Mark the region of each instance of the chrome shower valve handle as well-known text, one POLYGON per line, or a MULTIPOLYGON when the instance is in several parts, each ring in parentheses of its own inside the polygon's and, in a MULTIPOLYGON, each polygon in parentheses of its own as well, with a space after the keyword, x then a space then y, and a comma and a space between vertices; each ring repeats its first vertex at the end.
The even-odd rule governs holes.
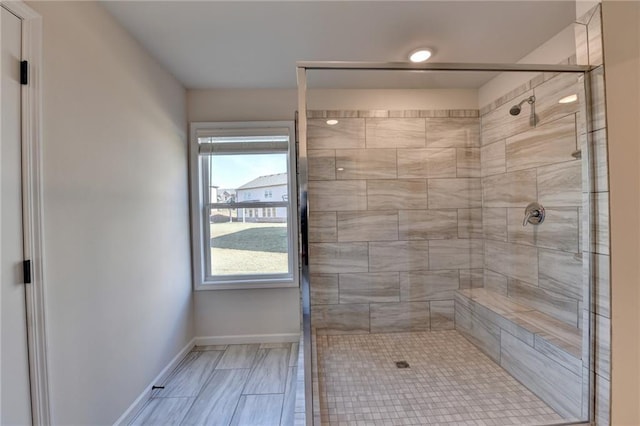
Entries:
POLYGON ((523 222, 523 227, 529 223, 533 225, 539 225, 544 221, 545 217, 545 211, 543 206, 536 202, 532 202, 525 209, 525 216, 523 222))

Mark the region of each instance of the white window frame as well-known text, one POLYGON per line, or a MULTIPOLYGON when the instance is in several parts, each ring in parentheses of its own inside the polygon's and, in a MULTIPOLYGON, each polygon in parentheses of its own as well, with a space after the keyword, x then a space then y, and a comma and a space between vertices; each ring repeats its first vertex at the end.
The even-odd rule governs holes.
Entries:
MULTIPOLYGON (((191 226, 193 285, 195 291, 212 290, 295 287, 299 286, 298 234, 297 207, 295 125, 293 121, 257 121, 253 122, 190 122, 189 164, 191 211, 191 226), (209 226, 209 214, 205 215, 203 195, 203 179, 201 179, 201 165, 198 139, 204 135, 215 133, 219 134, 240 135, 254 136, 263 131, 267 134, 272 134, 276 131, 286 132, 289 138, 288 165, 288 188, 289 200, 287 225, 288 233, 289 274, 274 275, 270 274, 259 275, 231 275, 217 278, 207 276, 207 261, 205 257, 210 255, 204 239, 205 226, 209 226)), ((247 149, 247 155, 252 152, 247 149)))

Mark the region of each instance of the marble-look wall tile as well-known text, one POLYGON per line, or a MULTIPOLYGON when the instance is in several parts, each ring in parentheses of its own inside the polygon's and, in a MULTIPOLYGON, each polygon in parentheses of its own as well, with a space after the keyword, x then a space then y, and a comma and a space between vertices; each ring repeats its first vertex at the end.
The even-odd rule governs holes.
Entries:
POLYGON ((362 180, 354 181, 315 181, 309 182, 308 187, 309 207, 311 212, 328 211, 342 211, 365 210, 367 206, 366 181, 362 180))
POLYGON ((538 253, 539 265, 539 278, 538 285, 543 288, 574 298, 580 301, 583 297, 583 293, 584 285, 582 279, 583 276, 582 271, 583 268, 582 255, 578 253, 568 253, 560 251, 540 249, 538 253))
POLYGON ((474 269, 483 267, 483 241, 470 239, 452 239, 448 240, 429 240, 429 269, 433 270, 446 269, 474 269))
POLYGON ((592 262, 593 266, 593 275, 592 279, 594 287, 593 295, 589 294, 588 278, 589 268, 583 268, 583 299, 587 301, 592 298, 593 311, 599 315, 607 318, 611 318, 611 298, 610 275, 610 257, 605 255, 583 252, 583 264, 588 266, 588 262, 592 262))
POLYGON ((389 110, 358 110, 358 117, 365 118, 388 118, 389 114, 389 110))
POLYGON ((590 123, 589 131, 594 131, 606 128, 606 112, 605 95, 604 72, 604 66, 600 66, 589 73, 591 82, 591 105, 592 119, 590 123))
POLYGON ((591 145, 592 143, 594 157, 593 162, 595 166, 593 169, 594 176, 592 177, 594 185, 593 188, 583 186, 583 190, 588 189, 592 192, 606 192, 609 190, 608 179, 608 149, 606 129, 602 129, 589 134, 591 145))
POLYGON ((398 273, 365 273, 363 274, 339 274, 339 298, 341 304, 354 303, 369 303, 400 302, 400 286, 398 273))
POLYGON ((509 279, 508 286, 508 297, 519 303, 530 306, 536 310, 551 316, 572 326, 577 328, 579 311, 577 300, 515 279, 509 279))
POLYGON ((314 274, 323 273, 367 272, 369 267, 368 262, 368 244, 365 242, 356 242, 352 243, 309 243, 309 258, 310 272, 314 274))
POLYGON ((577 148, 577 142, 575 128, 575 116, 571 115, 537 127, 506 139, 506 166, 508 172, 520 170, 573 160, 572 154, 577 148))
POLYGON ((374 210, 411 209, 427 209, 427 185, 425 179, 399 179, 397 180, 367 180, 367 194, 368 210, 374 210))
POLYGON ((397 177, 397 170, 396 149, 364 149, 350 150, 344 149, 342 150, 337 150, 335 159, 336 167, 336 175, 337 179, 351 180, 356 179, 385 179, 397 177))
POLYGON ((505 243, 494 241, 485 241, 484 249, 485 251, 485 267, 494 271, 512 278, 531 283, 537 283, 538 277, 538 257, 536 248, 522 245, 505 243))
POLYGON ((596 393, 595 414, 597 426, 609 426, 611 421, 611 396, 610 381, 600 376, 596 375, 595 381, 596 393))
POLYGON ((369 270, 372 272, 384 272, 414 271, 427 270, 429 265, 428 255, 429 247, 429 241, 399 241, 395 242, 369 242, 369 270))
POLYGON ((481 177, 480 162, 480 148, 456 148, 457 170, 457 177, 481 177))
POLYGON ((508 208, 508 242, 515 243, 566 251, 576 253, 578 252, 579 236, 578 227, 579 225, 578 208, 545 208, 545 221, 538 225, 528 224, 523 227, 524 213, 524 209, 518 208, 508 208))
POLYGON ((425 146, 425 120, 421 118, 404 118, 382 119, 373 118, 366 120, 366 144, 367 148, 417 148, 425 146))
POLYGON ((333 242, 337 241, 337 225, 336 212, 309 212, 308 235, 309 242, 333 242))
POLYGON ((430 209, 469 208, 482 207, 482 188, 480 179, 472 178, 458 178, 456 179, 429 179, 427 184, 428 188, 428 205, 430 209))
POLYGON ((420 110, 420 117, 425 118, 446 118, 450 116, 450 111, 452 110, 420 110))
POLYGON ((428 118, 426 121, 426 143, 427 147, 480 147, 480 123, 478 118, 428 118))
POLYGON ((563 367, 578 375, 582 375, 582 363, 580 359, 552 344, 547 340, 535 334, 535 339, 534 346, 537 351, 554 361, 563 367))
POLYGON ((573 25, 574 31, 574 35, 576 46, 576 65, 588 65, 589 63, 588 40, 587 27, 585 24, 577 23, 573 25))
MULTIPOLYGON (((523 105, 523 113, 516 116, 510 115, 509 110, 513 104, 510 102, 498 107, 494 110, 481 117, 482 133, 482 144, 483 146, 531 129, 529 118, 528 104, 523 105)), ((517 98, 514 103, 533 95, 533 91, 529 90, 517 98)))
POLYGON ((334 180, 336 177, 336 171, 335 150, 308 150, 308 180, 334 180))
POLYGON ((471 289, 480 288, 484 287, 484 269, 460 269, 459 271, 460 289, 471 289))
POLYGON ((332 126, 327 124, 325 119, 311 119, 307 121, 308 141, 308 149, 344 149, 365 148, 365 119, 342 118, 336 125, 332 126))
POLYGON ((399 240, 408 240, 439 239, 456 238, 458 234, 458 216, 456 210, 402 210, 398 212, 399 240))
POLYGON ((455 304, 453 300, 445 300, 443 301, 434 301, 430 302, 430 320, 431 330, 450 330, 455 328, 455 304))
POLYGON ((455 328, 460 332, 472 343, 493 360, 499 364, 500 359, 500 328, 491 322, 479 316, 463 305, 460 298, 456 297, 455 302, 455 328))
POLYGON ((411 302, 407 303, 371 303, 370 310, 371 333, 382 333, 408 331, 428 331, 430 327, 430 315, 428 302, 411 302))
POLYGON ((601 14, 598 9, 592 16, 587 26, 588 38, 589 65, 598 66, 603 64, 602 30, 601 14))
POLYGON ((449 117, 464 118, 478 118, 479 116, 479 110, 475 109, 465 109, 463 110, 460 109, 456 110, 449 110, 449 117))
POLYGON ((482 193, 483 207, 525 207, 532 202, 537 201, 536 174, 536 170, 523 170, 504 174, 487 177, 482 179, 482 193))
POLYGON ((482 217, 483 237, 488 240, 494 240, 506 242, 507 240, 507 208, 482 208, 482 217))
POLYGON ((506 153, 505 140, 501 140, 484 146, 481 149, 480 158, 481 156, 481 176, 484 177, 497 174, 503 174, 506 170, 506 153))
POLYGON ((488 290, 506 296, 508 292, 508 279, 506 276, 488 269, 484 269, 484 287, 488 290))
POLYGON ((359 211, 357 212, 337 212, 337 218, 338 242, 361 241, 385 241, 398 240, 398 211, 376 211, 372 212, 366 211, 359 211))
POLYGON ((408 301, 453 300, 455 295, 455 291, 459 289, 459 274, 457 270, 440 270, 436 271, 408 272, 400 272, 400 295, 401 301, 408 301))
POLYGON ((339 299, 338 274, 310 274, 310 295, 311 305, 335 304, 339 303, 339 299))
POLYGON ((582 200, 581 194, 582 190, 582 172, 581 161, 570 161, 539 168, 537 177, 539 202, 545 206, 564 207, 576 207, 581 206, 582 200))
POLYGON ((591 237, 593 246, 591 251, 601 254, 609 254, 609 201, 609 192, 601 192, 603 193, 590 194, 591 202, 594 206, 596 213, 593 219, 593 224, 591 237))
POLYGON ((483 233, 482 208, 475 208, 473 209, 457 209, 458 228, 457 237, 462 238, 483 239, 483 233))
POLYGON ((433 178, 456 177, 456 150, 453 148, 423 148, 421 149, 398 149, 397 156, 398 178, 433 178))
POLYGON ((581 80, 582 74, 566 73, 557 76, 545 82, 534 89, 534 93, 536 98, 535 108, 537 119, 537 125, 540 126, 563 117, 577 113, 579 110, 581 102, 559 103, 559 100, 571 95, 577 95, 580 99, 583 95, 583 85, 581 80))
POLYGON ((581 414, 582 375, 573 373, 559 364, 504 331, 501 334, 501 350, 500 365, 513 375, 516 379, 525 384, 537 395, 556 410, 563 415, 576 418, 581 414), (547 373, 541 375, 541 371, 547 373))
POLYGON ((595 326, 595 337, 596 341, 595 350, 595 371, 598 376, 603 377, 610 381, 611 373, 611 320, 607 318, 593 313, 595 326))
POLYGON ((370 329, 369 316, 370 318, 369 304, 350 304, 346 305, 318 305, 311 308, 311 326, 316 329, 318 335, 358 334, 369 333, 370 329))

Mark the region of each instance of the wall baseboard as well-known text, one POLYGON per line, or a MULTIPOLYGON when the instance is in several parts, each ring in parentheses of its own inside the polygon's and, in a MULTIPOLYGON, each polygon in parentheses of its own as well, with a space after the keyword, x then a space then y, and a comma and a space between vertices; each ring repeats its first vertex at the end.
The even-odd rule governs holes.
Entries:
POLYGON ((244 344, 267 343, 285 343, 292 342, 290 343, 298 342, 300 338, 299 333, 286 333, 282 334, 272 334, 250 335, 209 336, 195 337, 195 344, 198 346, 231 344, 244 344))
POLYGON ((135 417, 147 402, 151 395, 151 389, 153 385, 163 383, 178 365, 194 347, 196 344, 196 338, 192 338, 167 365, 145 388, 145 389, 114 424, 114 425, 123 426, 128 425, 135 417))

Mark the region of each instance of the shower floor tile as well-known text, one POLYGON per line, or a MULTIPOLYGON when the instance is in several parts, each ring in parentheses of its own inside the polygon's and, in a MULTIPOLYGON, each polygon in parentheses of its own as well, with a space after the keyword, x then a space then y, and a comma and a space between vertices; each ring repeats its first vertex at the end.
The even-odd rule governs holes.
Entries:
POLYGON ((317 374, 314 373, 315 389, 319 389, 319 413, 322 425, 517 425, 540 425, 566 422, 574 419, 563 418, 453 329, 445 331, 333 336, 315 336, 317 355, 317 374), (397 361, 406 361, 410 368, 397 368, 397 361))

